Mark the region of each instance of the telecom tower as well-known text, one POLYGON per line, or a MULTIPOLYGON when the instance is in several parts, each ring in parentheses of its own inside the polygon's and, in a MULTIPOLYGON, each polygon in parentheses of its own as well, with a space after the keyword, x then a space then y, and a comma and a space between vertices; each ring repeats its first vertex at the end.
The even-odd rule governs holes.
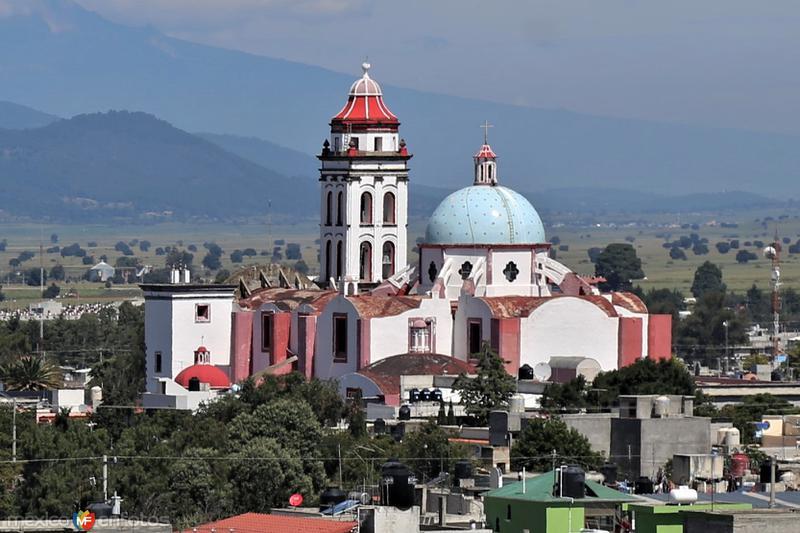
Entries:
POLYGON ((781 307, 780 292, 781 281, 780 280, 780 259, 781 245, 778 238, 777 228, 776 227, 774 242, 763 250, 766 258, 770 259, 772 264, 771 275, 772 299, 773 325, 772 340, 773 344, 772 355, 772 366, 776 366, 775 362, 781 348, 779 335, 780 329, 780 311, 781 307))

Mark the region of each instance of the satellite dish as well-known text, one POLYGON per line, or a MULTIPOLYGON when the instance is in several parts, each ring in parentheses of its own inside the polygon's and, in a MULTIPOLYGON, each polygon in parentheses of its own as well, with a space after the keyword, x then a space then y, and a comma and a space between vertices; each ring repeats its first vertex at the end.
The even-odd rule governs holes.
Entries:
POLYGON ((535 365, 534 370, 534 374, 535 378, 539 381, 548 381, 552 373, 552 370, 549 364, 543 362, 535 365))

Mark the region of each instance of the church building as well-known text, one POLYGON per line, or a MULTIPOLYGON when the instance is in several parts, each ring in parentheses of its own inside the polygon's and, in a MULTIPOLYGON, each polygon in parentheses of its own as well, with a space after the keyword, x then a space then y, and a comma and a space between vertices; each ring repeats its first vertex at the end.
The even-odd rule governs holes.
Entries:
POLYGON ((462 188, 446 197, 432 213, 415 264, 407 264, 409 153, 397 118, 388 107, 379 84, 369 76, 370 64, 364 63, 362 76, 352 84, 343 108, 330 120, 330 137, 324 141, 320 155, 320 273, 313 287, 287 282, 275 287, 263 278, 259 288, 235 291, 236 287, 185 284, 143 285, 145 296, 148 392, 145 403, 173 405, 187 382, 204 391, 218 391, 220 386, 201 382, 213 363, 233 384, 248 377, 299 371, 308 377, 337 378, 342 384, 371 382, 371 393, 399 402, 396 379, 374 380, 378 367, 392 368, 392 373, 435 371, 457 373, 470 368, 483 343, 489 343, 505 362, 507 371, 516 377, 523 366, 563 365, 565 361, 587 361, 603 372, 630 364, 640 358, 671 358, 671 316, 650 314, 642 301, 632 293, 600 293, 595 279, 582 277, 552 258, 540 215, 526 198, 503 185, 502 169, 487 136, 473 157, 475 171, 462 188), (197 355, 199 345, 213 341, 213 352, 197 355))

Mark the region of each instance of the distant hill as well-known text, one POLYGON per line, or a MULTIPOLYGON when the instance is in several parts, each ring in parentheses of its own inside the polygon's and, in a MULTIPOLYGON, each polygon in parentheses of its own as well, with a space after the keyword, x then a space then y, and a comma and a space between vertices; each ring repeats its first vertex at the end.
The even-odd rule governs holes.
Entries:
MULTIPOLYGON (((2 0, 6 10, 0 10, 0 98, 50 110, 65 116, 105 109, 134 109, 148 111, 187 131, 225 132, 247 137, 258 137, 309 155, 317 153, 328 131, 328 120, 340 108, 359 67, 355 63, 351 75, 306 65, 185 42, 165 36, 151 28, 131 28, 109 22, 67 0, 2 0)), ((602 117, 559 110, 534 109, 384 86, 387 103, 402 121, 402 133, 415 156, 410 165, 417 184, 454 189, 471 183, 471 156, 480 142, 479 124, 486 118, 495 124, 491 141, 500 158, 499 174, 501 182, 519 190, 540 191, 556 188, 605 188, 663 194, 713 193, 724 189, 782 196, 800 196, 800 137, 796 136, 602 117)), ((381 80, 381 64, 373 64, 374 78, 381 80)))
POLYGON ((0 128, 9 129, 23 129, 36 128, 47 125, 60 119, 58 117, 24 106, 10 102, 4 101, 0 101, 0 128))
POLYGON ((287 176, 300 176, 317 179, 319 173, 319 162, 316 157, 255 137, 246 137, 235 135, 207 133, 196 133, 195 135, 211 142, 232 153, 287 176))
POLYGON ((228 152, 214 144, 176 128, 146 113, 110 112, 81 115, 36 129, 22 130, 0 130, 0 175, 4 191, 0 198, 0 209, 14 214, 41 217, 80 219, 171 212, 180 217, 195 216, 218 218, 265 214, 269 201, 274 212, 296 214, 298 205, 309 205, 309 213, 317 213, 314 205, 318 200, 317 181, 306 178, 292 179, 228 152))

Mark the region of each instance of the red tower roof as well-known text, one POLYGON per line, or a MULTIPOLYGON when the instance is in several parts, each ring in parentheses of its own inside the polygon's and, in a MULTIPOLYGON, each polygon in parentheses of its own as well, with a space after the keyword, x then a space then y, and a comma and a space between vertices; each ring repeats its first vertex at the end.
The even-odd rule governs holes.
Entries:
POLYGON ((347 102, 341 110, 332 120, 332 125, 342 124, 340 125, 353 124, 383 126, 395 128, 400 124, 397 117, 391 112, 383 101, 382 90, 378 83, 370 78, 368 71, 370 67, 369 62, 362 65, 364 73, 362 77, 354 82, 350 90, 347 102))
POLYGON ((497 157, 488 143, 484 143, 481 147, 478 153, 475 154, 474 158, 495 158, 497 157))
POLYGON ((230 388, 231 384, 229 377, 225 372, 216 366, 208 364, 196 364, 182 370, 175 378, 175 382, 188 389, 189 387, 189 381, 193 378, 197 378, 200 383, 208 383, 211 389, 226 389, 230 388))

